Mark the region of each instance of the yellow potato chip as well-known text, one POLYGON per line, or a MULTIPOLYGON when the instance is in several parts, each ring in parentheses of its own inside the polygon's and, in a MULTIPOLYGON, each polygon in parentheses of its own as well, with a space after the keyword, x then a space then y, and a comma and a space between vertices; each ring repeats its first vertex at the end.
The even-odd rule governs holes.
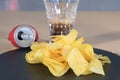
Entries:
POLYGON ((52 43, 42 42, 34 42, 30 47, 32 51, 31 51, 25 55, 25 58, 27 62, 32 64, 41 63, 48 67, 49 70, 54 76, 59 77, 66 73, 69 68, 71 68, 77 77, 78 76, 83 75, 87 75, 93 73, 102 74, 100 75, 105 75, 103 68, 103 65, 106 63, 111 63, 110 58, 106 56, 100 55, 95 54, 93 49, 92 45, 83 43, 84 39, 82 37, 78 39, 76 39, 78 34, 77 30, 73 29, 72 29, 68 35, 64 35, 52 36, 53 37, 52 40, 53 41, 52 43))
POLYGON ((40 44, 39 42, 33 42, 31 46, 30 45, 31 50, 38 50, 40 47, 39 48, 40 44))
POLYGON ((67 45, 64 46, 62 50, 62 55, 65 59, 67 62, 68 58, 68 57, 70 53, 73 48, 72 46, 67 44, 67 45))
POLYGON ((44 49, 40 49, 36 51, 32 51, 28 53, 27 53, 25 57, 27 62, 32 63, 41 63, 42 59, 49 56, 49 51, 44 49))
POLYGON ((63 47, 63 44, 62 44, 58 42, 53 42, 55 43, 48 43, 46 47, 50 50, 52 51, 53 50, 59 49, 63 47))
POLYGON ((35 50, 33 51, 40 49, 38 48, 45 47, 47 43, 48 42, 35 42, 30 46, 31 50, 35 50))
POLYGON ((80 52, 77 48, 73 48, 68 57, 68 63, 70 67, 77 76, 79 76, 84 72, 87 70, 88 64, 88 63, 80 52))
POLYGON ((103 63, 99 62, 101 61, 96 58, 94 58, 94 60, 93 58, 89 64, 89 68, 87 69, 93 72, 98 74, 105 75, 102 64, 103 63))
POLYGON ((84 39, 83 37, 80 38, 71 43, 72 46, 75 47, 80 48, 82 43, 83 43, 84 39))
POLYGON ((58 61, 64 60, 63 56, 62 58, 61 50, 54 50, 56 51, 52 51, 49 56, 51 58, 58 61))
POLYGON ((81 74, 83 75, 87 75, 93 73, 93 72, 87 69, 86 71, 81 74))
POLYGON ((27 62, 33 64, 40 63, 37 59, 37 62, 34 57, 35 53, 35 51, 31 51, 28 53, 26 53, 25 58, 27 62))
POLYGON ((63 39, 61 38, 66 35, 55 35, 57 36, 53 36, 52 41, 54 42, 58 42, 63 39))
POLYGON ((34 59, 37 61, 42 62, 42 58, 43 59, 47 57, 49 57, 50 53, 48 49, 46 48, 41 48, 37 50, 34 55, 34 59))
POLYGON ((104 56, 101 54, 102 55, 95 54, 96 58, 100 60, 104 66, 105 63, 109 63, 110 65, 111 62, 109 58, 110 57, 104 56))
POLYGON ((68 63, 64 61, 64 60, 60 62, 56 60, 49 58, 45 58, 42 63, 46 66, 47 66, 50 71, 54 76, 59 77, 66 73, 69 68, 69 67, 68 63))
POLYGON ((92 45, 88 44, 82 44, 80 48, 79 49, 82 54, 86 60, 90 62, 94 57, 94 53, 92 45))
POLYGON ((68 35, 62 37, 63 41, 66 43, 70 43, 76 40, 78 33, 75 29, 72 29, 68 35))
POLYGON ((65 44, 67 43, 68 44, 76 40, 78 33, 75 29, 73 29, 68 33, 70 34, 64 35, 59 35, 54 38, 53 37, 53 42, 59 42, 65 44))

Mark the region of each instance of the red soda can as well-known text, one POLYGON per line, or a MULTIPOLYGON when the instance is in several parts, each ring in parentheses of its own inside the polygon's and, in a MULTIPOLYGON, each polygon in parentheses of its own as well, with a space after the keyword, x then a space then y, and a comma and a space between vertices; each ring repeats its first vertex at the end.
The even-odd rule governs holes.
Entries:
POLYGON ((20 24, 22 25, 18 25, 9 33, 8 38, 8 40, 15 46, 21 48, 23 48, 31 46, 33 42, 38 41, 38 31, 37 33, 36 29, 29 25, 25 24, 20 24))

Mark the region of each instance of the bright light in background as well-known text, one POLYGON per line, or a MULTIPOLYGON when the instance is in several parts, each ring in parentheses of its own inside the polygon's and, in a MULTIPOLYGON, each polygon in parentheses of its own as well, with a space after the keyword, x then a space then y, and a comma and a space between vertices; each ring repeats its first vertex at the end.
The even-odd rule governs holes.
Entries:
POLYGON ((18 8, 18 0, 10 0, 10 5, 9 9, 12 10, 17 10, 18 8))
POLYGON ((6 10, 10 10, 13 11, 18 10, 19 6, 17 5, 19 5, 18 0, 3 0, 5 1, 6 9, 6 10))

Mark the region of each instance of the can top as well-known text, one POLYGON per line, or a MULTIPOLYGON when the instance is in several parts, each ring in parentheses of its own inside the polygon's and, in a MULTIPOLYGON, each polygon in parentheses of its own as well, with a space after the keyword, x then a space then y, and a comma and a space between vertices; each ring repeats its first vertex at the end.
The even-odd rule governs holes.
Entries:
POLYGON ((13 37, 9 39, 13 45, 17 46, 18 47, 29 47, 33 42, 38 40, 38 34, 36 30, 31 26, 30 25, 22 24, 23 25, 19 25, 13 29, 14 30, 10 32, 13 33, 8 35, 13 37))

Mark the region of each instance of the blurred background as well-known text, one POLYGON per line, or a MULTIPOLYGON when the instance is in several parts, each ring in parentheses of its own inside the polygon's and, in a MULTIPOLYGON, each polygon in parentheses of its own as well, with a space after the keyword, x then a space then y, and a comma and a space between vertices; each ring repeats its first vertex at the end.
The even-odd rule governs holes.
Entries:
MULTIPOLYGON (((43 0, 0 0, 0 10, 4 11, 5 9, 5 11, 8 10, 12 11, 16 10, 17 11, 41 11, 45 10, 44 3, 43 5, 43 0)), ((78 10, 81 11, 119 11, 120 9, 120 0, 81 0, 79 4, 78 10)))
MULTIPOLYGON (((120 30, 120 0, 80 0, 80 2, 78 6, 78 12, 79 10, 78 16, 76 20, 76 29, 80 30, 79 31, 79 36, 84 36, 86 42, 90 43, 94 45, 94 47, 110 51, 118 53, 120 53, 120 30)), ((10 42, 9 42, 7 38, 9 33, 16 25, 21 24, 27 24, 31 25, 37 29, 39 33, 40 37, 40 40, 43 41, 48 40, 49 36, 48 37, 49 32, 48 27, 47 20, 45 12, 45 7, 43 1, 44 0, 0 0, 0 43, 1 45, 3 44, 4 46, 0 46, 0 51, 1 53, 6 51, 11 50, 12 46, 10 42)))

